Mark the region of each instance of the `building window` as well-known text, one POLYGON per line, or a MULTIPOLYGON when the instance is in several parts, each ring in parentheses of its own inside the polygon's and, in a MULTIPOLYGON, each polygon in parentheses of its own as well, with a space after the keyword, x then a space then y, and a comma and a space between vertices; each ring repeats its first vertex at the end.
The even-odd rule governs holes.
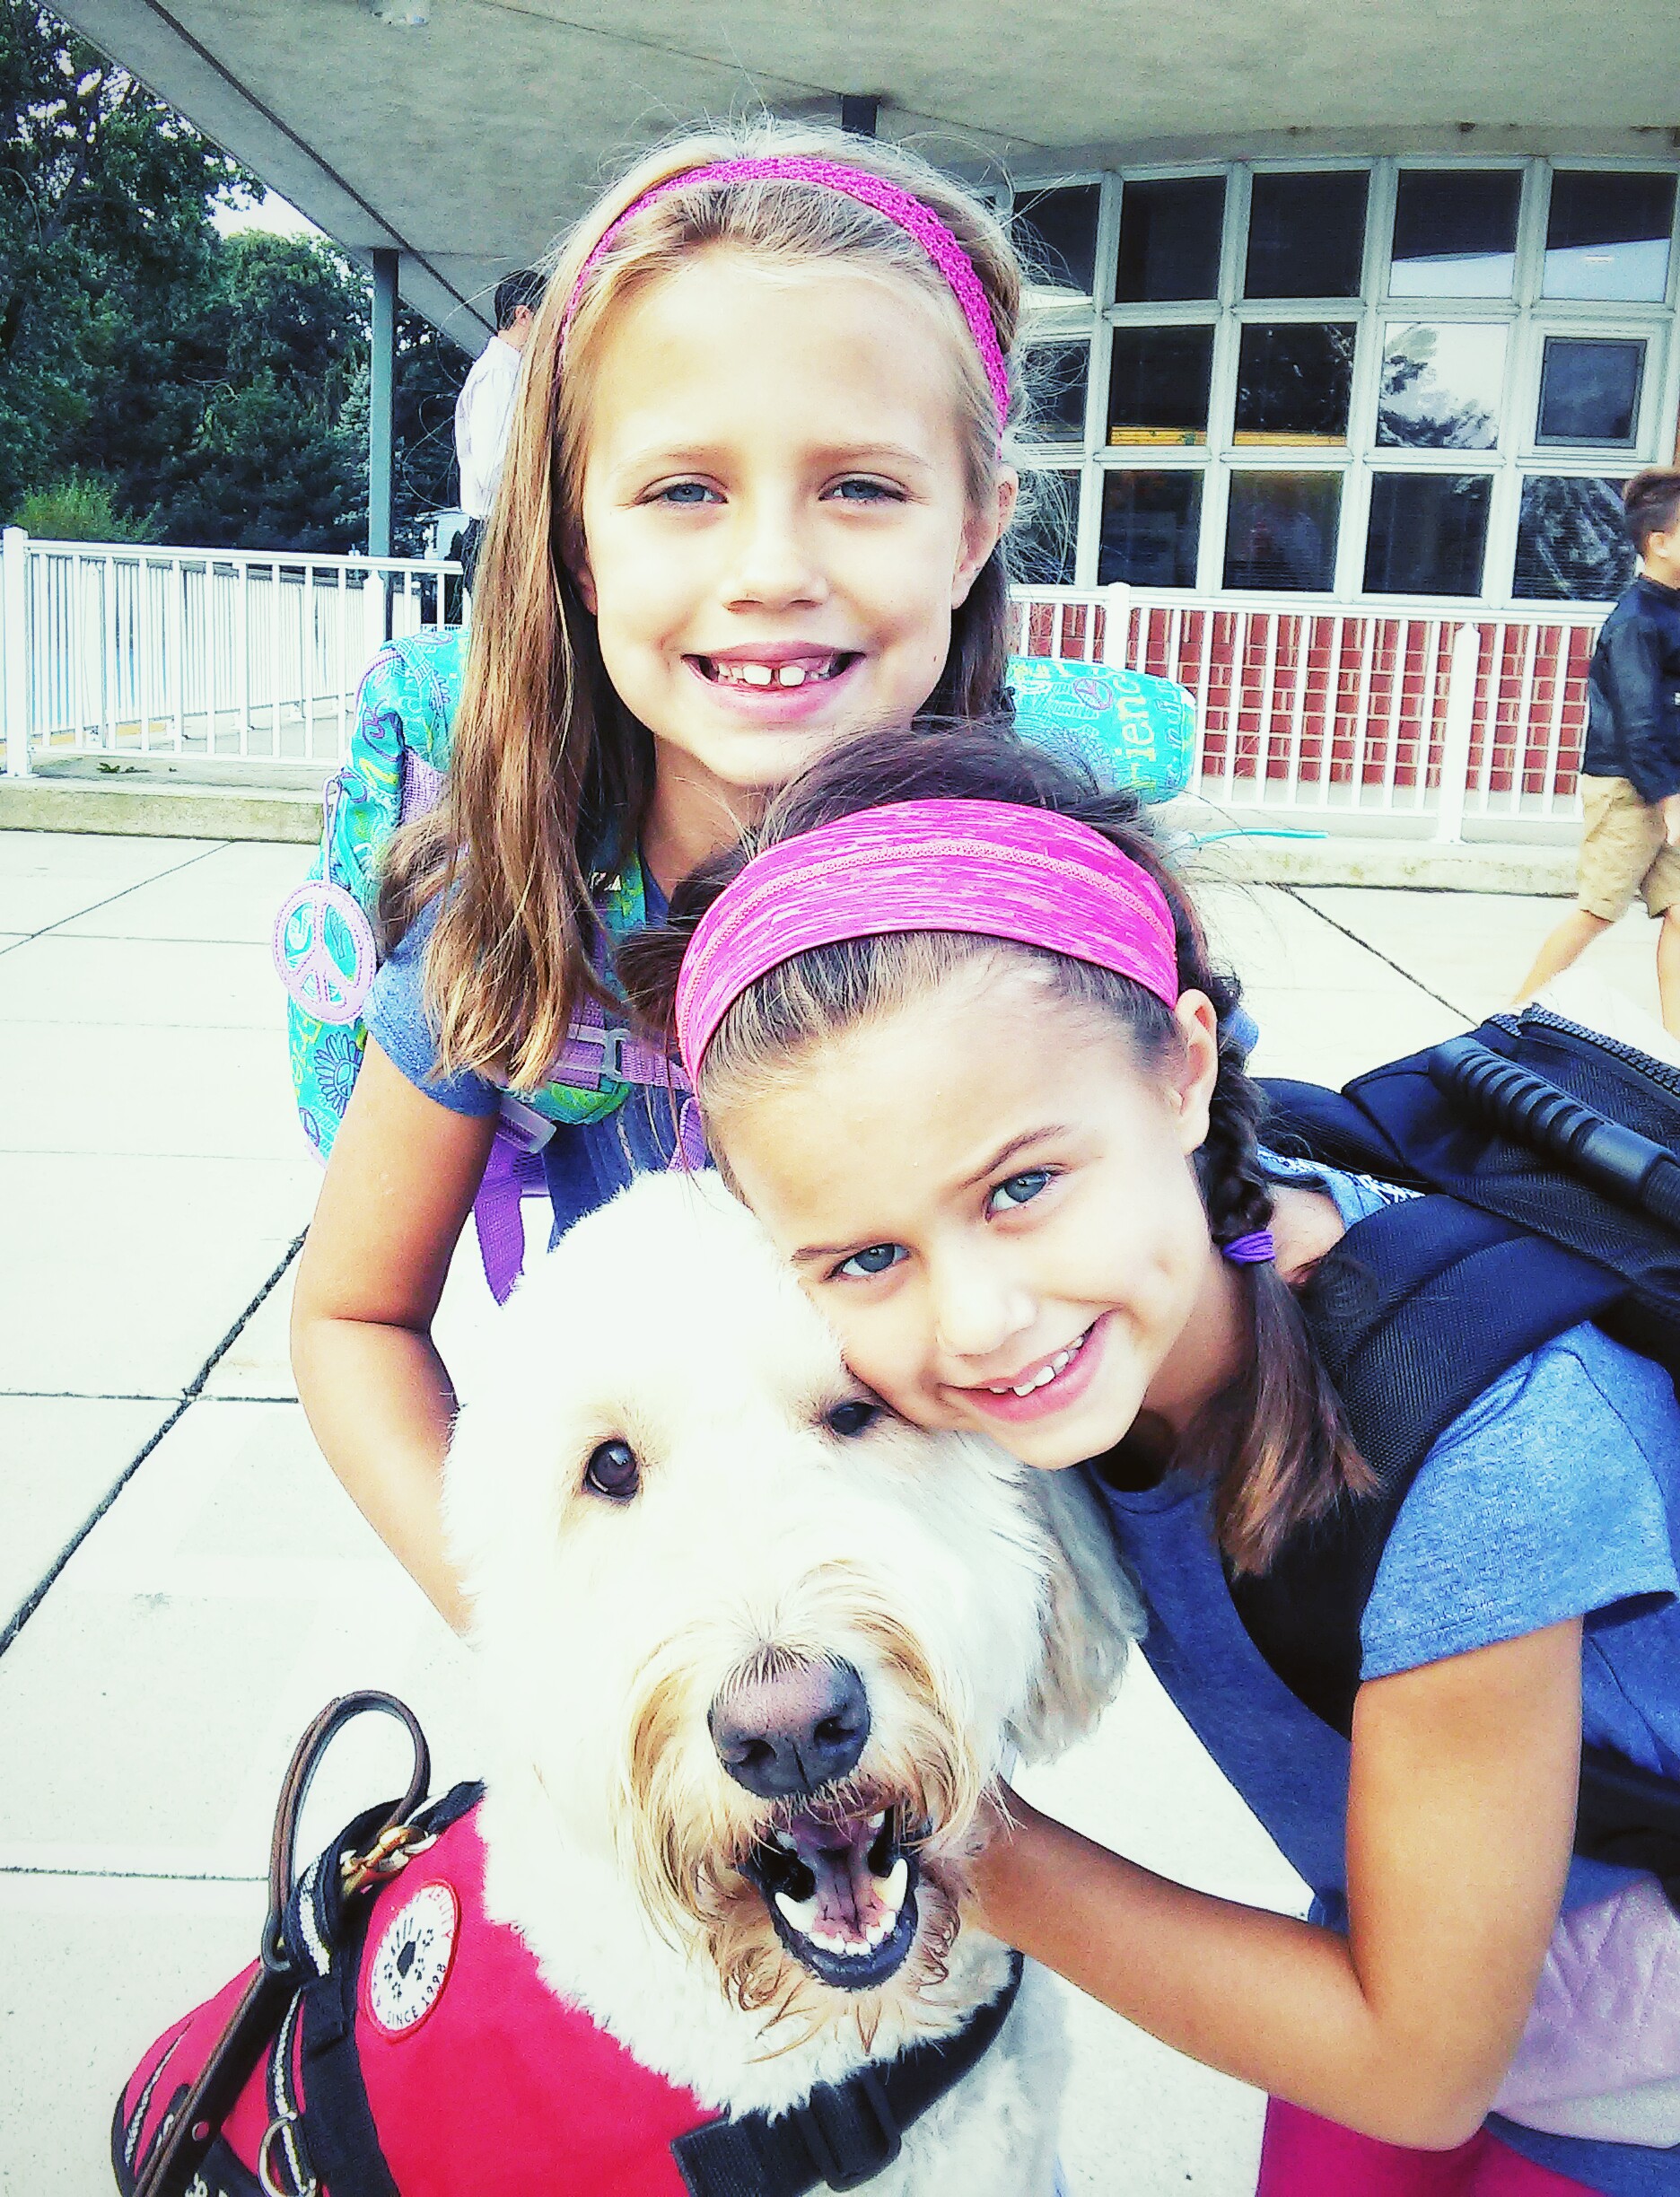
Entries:
POLYGON ((1136 444, 1203 444, 1207 442, 1213 341, 1212 326, 1117 327, 1112 338, 1108 405, 1108 442, 1112 447, 1136 444))
POLYGON ((1363 586, 1368 593, 1463 597, 1480 593, 1492 481, 1489 474, 1378 473, 1372 477, 1363 586))
POLYGON ((1557 300, 1661 301, 1667 295, 1670 245, 1675 214, 1676 183, 1673 175, 1559 171, 1553 175, 1542 295, 1557 300))
POLYGON ((1531 475, 1523 482, 1513 592, 1518 600, 1613 600, 1630 583, 1635 570, 1635 555, 1623 526, 1622 479, 1531 475))
POLYGON ((1254 322, 1241 329, 1233 440, 1238 444, 1272 443, 1303 445, 1346 443, 1356 332, 1352 325, 1305 322, 1254 322))
POLYGON ((1536 439, 1541 444, 1584 444, 1631 447, 1635 440, 1645 347, 1642 342, 1552 336, 1544 341, 1536 439))
POLYGON ((1122 195, 1116 302, 1146 303, 1212 299, 1218 295, 1227 180, 1220 177, 1127 181, 1122 195))
POLYGON ((1007 553, 1011 576, 1019 583, 1044 586, 1072 586, 1074 582, 1078 504, 1078 475, 1072 471, 1035 468, 1024 481, 1020 505, 1008 538, 1007 553))
POLYGON ((1252 186, 1245 294, 1255 299, 1352 297, 1360 294, 1368 187, 1368 174, 1362 171, 1255 174, 1252 186))
POLYGON ((1466 322, 1390 323, 1386 333, 1376 439, 1379 446, 1425 449, 1493 449, 1498 442, 1506 346, 1505 327, 1466 322))
POLYGON ((1081 296, 1091 295, 1095 277, 1097 227, 1101 187, 1092 184, 1018 194, 1011 223, 1016 245, 1026 261, 1030 282, 1036 286, 1081 296))
POLYGON ((1021 190, 1014 206, 1019 231, 1062 286, 1037 290, 1027 381, 1037 389, 1042 425, 1020 436, 1022 462, 1063 474, 1074 515, 1054 554, 1083 586, 1124 580, 1141 588, 1279 589, 1341 600, 1600 600, 1615 595, 1627 570, 1613 486, 1637 468, 1670 463, 1676 427, 1676 224, 1680 213, 1680 158, 1595 167, 1483 153, 1475 161, 1410 156, 1289 166, 1233 163, 1215 172, 1139 171, 1021 190))
POLYGON ((1397 179, 1389 292, 1393 297, 1509 297, 1515 278, 1517 233, 1523 179, 1519 171, 1448 170, 1403 170, 1397 179))
POLYGON ((1071 341, 1037 345, 1028 354, 1025 377, 1034 437, 1048 442, 1083 443, 1089 367, 1089 344, 1085 338, 1071 341))
POLYGON ((1098 583, 1125 582, 1142 587, 1192 588, 1195 582, 1203 483, 1201 469, 1109 471, 1104 482, 1098 583))
POLYGON ((1329 591, 1334 577, 1342 486, 1339 471, 1294 472, 1237 471, 1230 479, 1223 582, 1227 588, 1273 591, 1329 591))

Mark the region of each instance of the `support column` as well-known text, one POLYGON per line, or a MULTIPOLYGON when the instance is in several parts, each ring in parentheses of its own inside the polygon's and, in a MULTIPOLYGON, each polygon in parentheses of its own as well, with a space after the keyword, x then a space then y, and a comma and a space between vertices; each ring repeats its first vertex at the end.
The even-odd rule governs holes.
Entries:
POLYGON ((393 452, 393 391, 398 256, 398 250, 376 249, 372 251, 373 284, 369 397, 369 471, 368 554, 372 557, 388 557, 391 551, 393 452))

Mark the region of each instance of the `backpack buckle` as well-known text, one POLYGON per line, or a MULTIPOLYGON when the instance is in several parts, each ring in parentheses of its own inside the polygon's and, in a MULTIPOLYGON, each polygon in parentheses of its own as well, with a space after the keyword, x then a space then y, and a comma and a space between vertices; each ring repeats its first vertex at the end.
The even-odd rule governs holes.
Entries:
POLYGON ((792 2109, 788 2117, 797 2128, 819 2175, 836 2193, 861 2189, 899 2157, 903 2140, 879 2070, 865 2065, 844 2085, 818 2084, 805 2103, 792 2109))

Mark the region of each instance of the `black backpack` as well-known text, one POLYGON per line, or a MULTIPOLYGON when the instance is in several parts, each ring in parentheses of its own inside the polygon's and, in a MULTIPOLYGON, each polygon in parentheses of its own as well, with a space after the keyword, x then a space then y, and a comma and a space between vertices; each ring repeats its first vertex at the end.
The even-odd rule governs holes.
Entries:
MULTIPOLYGON (((1359 1681, 1361 1619, 1400 1506, 1434 1440, 1497 1378, 1543 1344, 1587 1321, 1665 1367, 1680 1395, 1680 1070, 1536 1006, 1360 1077, 1343 1090, 1263 1078, 1269 1110, 1261 1133, 1268 1147, 1420 1191, 1356 1222, 1321 1264, 1302 1296, 1303 1309, 1378 1487, 1298 1534, 1264 1576, 1231 1578, 1232 1597, 1248 1635, 1298 1699, 1345 1736, 1359 1681)), ((1576 1851, 1655 1872, 1680 1907, 1680 1786, 1603 1749, 1584 1749, 1576 1851)))

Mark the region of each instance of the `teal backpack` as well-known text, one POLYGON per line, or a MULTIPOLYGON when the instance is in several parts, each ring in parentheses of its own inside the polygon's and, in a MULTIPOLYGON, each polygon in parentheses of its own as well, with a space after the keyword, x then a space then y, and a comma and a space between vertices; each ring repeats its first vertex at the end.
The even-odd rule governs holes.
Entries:
MULTIPOLYGON (((384 645, 373 660, 359 689, 348 757, 325 789, 323 838, 308 878, 282 903, 273 931, 274 961, 288 998, 289 1049, 296 1100, 305 1135, 324 1161, 346 1110, 367 1039, 363 1009, 381 958, 374 923, 381 851, 397 827, 436 804, 448 766, 453 719, 460 696, 468 642, 466 628, 444 626, 384 645)), ((1184 687, 1139 672, 1054 659, 1011 658, 1008 672, 1021 734, 1110 783, 1159 801, 1185 791, 1194 762, 1194 706, 1184 687)), ((511 1173, 522 1189, 541 1186, 535 1158, 556 1125, 597 1120, 615 1111, 636 1084, 668 1083, 671 1067, 591 1005, 575 1024, 551 1080, 539 1090, 507 1094, 494 1160, 477 1214, 488 1271, 494 1237, 503 1245, 498 1273, 518 1248, 507 1210, 511 1173)), ((643 880, 634 862, 608 884, 599 912, 610 937, 638 928, 643 919, 643 880)))

